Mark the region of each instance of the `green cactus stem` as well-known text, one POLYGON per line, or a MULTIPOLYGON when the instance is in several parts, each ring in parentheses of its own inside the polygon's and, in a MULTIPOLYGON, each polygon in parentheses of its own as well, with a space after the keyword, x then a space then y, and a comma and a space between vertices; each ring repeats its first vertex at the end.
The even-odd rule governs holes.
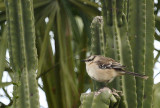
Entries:
POLYGON ((99 91, 88 93, 83 93, 81 96, 80 101, 81 99, 81 104, 80 108, 118 108, 120 99, 121 97, 115 92, 117 91, 112 92, 109 88, 102 88, 104 89, 100 89, 99 91))
MULTIPOLYGON (((145 74, 145 57, 146 41, 146 0, 130 0, 129 3, 129 7, 128 24, 128 29, 129 39, 131 43, 131 44, 133 59, 134 72, 141 74, 145 74)), ((136 83, 137 101, 138 103, 137 108, 142 108, 143 106, 144 88, 144 80, 140 79, 141 78, 136 78, 136 83)))
MULTIPOLYGON (((112 10, 113 26, 111 26, 107 25, 106 21, 107 17, 106 12, 108 8, 106 7, 108 6, 107 3, 110 3, 103 0, 102 3, 102 10, 104 22, 104 27, 106 34, 106 40, 107 48, 106 52, 108 52, 107 56, 114 58, 122 63, 122 64, 127 66, 128 68, 128 70, 133 71, 133 67, 132 56, 131 48, 127 35, 127 24, 126 19, 124 14, 125 12, 124 7, 126 3, 124 0, 119 0, 121 1, 115 0, 113 0, 110 5, 112 5, 112 10), (113 48, 111 47, 114 46, 113 48), (109 28, 111 29, 108 29, 109 28)), ((124 103, 127 103, 129 108, 135 108, 137 105, 136 97, 137 99, 136 92, 136 87, 135 78, 131 76, 123 76, 122 79, 122 88, 125 95, 124 99, 124 103), (132 83, 134 85, 129 85, 132 83), (127 102, 126 101, 127 99, 127 102)), ((120 84, 121 83, 119 79, 117 78, 116 80, 118 81, 114 82, 113 83, 113 87, 117 89, 121 89, 120 84)))
POLYGON ((112 16, 113 18, 112 13, 112 2, 109 0, 103 0, 101 1, 102 5, 102 12, 104 24, 103 26, 105 34, 106 43, 105 48, 106 53, 104 54, 108 57, 112 57, 111 58, 115 59, 115 48, 114 50, 115 46, 114 33, 113 29, 114 30, 112 26, 113 25, 112 16))
MULTIPOLYGON (((117 36, 120 35, 117 26, 118 28, 117 21, 117 9, 116 0, 111 0, 113 1, 107 0, 103 0, 101 1, 102 3, 102 13, 104 21, 104 26, 102 27, 104 27, 106 47, 106 56, 109 57, 110 57, 118 61, 120 60, 119 44, 117 36), (108 18, 112 17, 112 21, 111 24, 112 24, 111 26, 107 19, 110 19, 108 18), (109 14, 108 11, 112 12, 112 14, 109 14), (111 10, 113 11, 110 11, 111 10), (111 15, 113 16, 110 16, 111 15)), ((121 88, 120 89, 121 82, 120 77, 116 78, 110 85, 114 88, 120 90, 121 88)))
POLYGON ((91 41, 91 53, 94 55, 105 55, 105 46, 104 42, 103 29, 103 20, 102 16, 96 16, 93 20, 91 24, 91 32, 92 36, 91 41))
POLYGON ((146 26, 146 46, 145 50, 146 48, 145 61, 145 74, 150 77, 145 81, 144 96, 143 108, 152 108, 152 100, 153 96, 152 92, 153 86, 153 69, 154 63, 153 59, 154 61, 153 52, 154 48, 153 44, 154 40, 154 35, 155 29, 154 31, 155 24, 154 19, 155 21, 154 12, 154 1, 152 0, 148 0, 146 3, 146 23, 147 21, 146 26))
POLYGON ((28 0, 5 0, 6 9, 7 17, 8 34, 9 48, 10 59, 12 68, 14 72, 14 77, 13 82, 16 84, 14 85, 13 100, 14 108, 39 108, 39 100, 38 87, 36 78, 37 60, 37 56, 35 44, 35 30, 34 25, 33 8, 32 1, 28 0))
MULTIPOLYGON (((127 67, 126 69, 129 71, 135 72, 134 71, 133 67, 132 54, 131 47, 129 41, 127 33, 127 22, 125 17, 127 16, 123 15, 122 17, 123 21, 123 26, 122 24, 120 28, 119 26, 120 37, 117 38, 119 38, 120 48, 120 53, 121 63, 127 67)), ((134 77, 132 76, 122 76, 122 88, 126 101, 127 99, 128 108, 133 108, 137 107, 137 102, 136 98, 137 100, 136 89, 136 82, 134 77)))
MULTIPOLYGON (((105 55, 105 42, 104 38, 103 25, 103 20, 102 16, 96 16, 93 20, 91 24, 91 35, 92 33, 91 42, 91 54, 94 55, 105 55)), ((97 82, 93 80, 94 91, 95 90, 96 90, 106 86, 106 84, 104 83, 97 82)))
POLYGON ((116 11, 117 21, 117 25, 120 27, 122 25, 123 21, 122 17, 125 12, 124 13, 124 8, 125 4, 124 1, 126 0, 116 0, 116 11))

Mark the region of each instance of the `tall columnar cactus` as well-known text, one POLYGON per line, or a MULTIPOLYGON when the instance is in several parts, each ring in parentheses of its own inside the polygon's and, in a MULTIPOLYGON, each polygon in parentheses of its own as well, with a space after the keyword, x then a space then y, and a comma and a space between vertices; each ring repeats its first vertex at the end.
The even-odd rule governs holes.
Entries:
POLYGON ((7 17, 8 34, 9 48, 10 60, 12 68, 14 72, 14 77, 13 81, 14 85, 13 98, 14 104, 14 108, 39 108, 39 104, 38 87, 36 78, 37 60, 37 56, 35 44, 35 30, 34 26, 33 9, 32 0, 5 0, 7 17))
MULTIPOLYGON (((126 107, 131 108, 151 108, 152 106, 152 98, 153 76, 153 42, 154 28, 153 1, 149 0, 146 4, 146 0, 129 0, 131 1, 127 2, 124 0, 103 0, 101 1, 102 5, 102 11, 103 19, 104 23, 103 28, 105 36, 103 36, 105 40, 102 42, 105 42, 106 46, 101 48, 105 49, 105 55, 120 61, 121 63, 122 64, 126 66, 126 70, 142 74, 147 74, 150 78, 146 81, 145 82, 145 87, 144 84, 144 80, 139 78, 136 78, 132 76, 122 76, 122 82, 119 80, 113 83, 114 85, 113 87, 117 88, 123 91, 124 95, 124 100, 126 100, 122 102, 124 106, 123 107, 120 103, 119 107, 122 108, 126 107), (146 21, 148 22, 150 23, 146 23, 146 21)), ((93 34, 92 38, 96 38, 92 42, 92 49, 94 45, 95 46, 96 46, 94 50, 95 51, 99 52, 101 45, 98 36, 101 36, 101 33, 97 32, 96 36, 95 34, 96 28, 93 33, 91 34, 93 34)), ((93 24, 91 24, 92 30, 93 28, 93 24)), ((100 29, 102 25, 98 25, 100 29)), ((83 105, 83 101, 81 101, 82 103, 83 105)))
MULTIPOLYGON (((133 58, 133 62, 134 70, 135 72, 141 74, 145 74, 145 58, 146 40, 146 0, 130 0, 129 5, 128 23, 128 32, 131 44, 133 58)), ((136 84, 137 100, 138 104, 137 106, 138 108, 142 108, 143 104, 144 90, 144 80, 137 78, 136 79, 136 84)))
POLYGON ((94 55, 105 55, 105 44, 103 30, 103 21, 102 16, 96 16, 93 20, 91 24, 91 31, 92 35, 91 42, 91 53, 94 55))
MULTIPOLYGON (((104 20, 107 19, 109 19, 106 14, 109 14, 105 12, 111 9, 112 11, 113 24, 112 26, 108 25, 108 22, 104 23, 104 28, 107 35, 106 36, 107 47, 109 47, 111 48, 109 44, 111 39, 112 39, 115 44, 113 45, 115 46, 112 51, 116 52, 115 53, 115 58, 119 59, 119 55, 120 57, 120 62, 125 65, 126 65, 129 71, 133 71, 133 67, 131 51, 130 43, 129 43, 127 35, 127 26, 126 15, 124 15, 125 11, 123 6, 125 6, 125 2, 122 1, 124 0, 117 1, 113 0, 112 2, 107 2, 104 0, 102 2, 103 9, 102 7, 103 16, 104 20), (113 34, 109 34, 107 27, 108 28, 112 28, 113 34), (112 5, 112 8, 107 8, 108 5, 112 5), (108 41, 108 38, 112 38, 110 39, 108 41), (115 39, 117 40, 114 40, 115 39), (115 41, 117 42, 114 42, 115 41), (119 53, 116 53, 117 52, 119 53)), ((131 108, 137 107, 136 106, 136 102, 137 103, 135 99, 136 97, 136 90, 135 81, 134 77, 130 76, 123 76, 122 79, 122 88, 128 103, 128 107, 131 108)), ((121 83, 117 83, 117 85, 119 86, 120 84, 121 83)), ((110 51, 105 51, 108 52, 110 51)), ((119 88, 118 86, 117 88, 119 88)))
MULTIPOLYGON (((110 89, 100 89, 99 91, 95 92, 88 93, 81 95, 81 103, 82 103, 80 107, 81 108, 96 108, 100 107, 102 108, 117 107, 119 106, 120 100, 121 97, 118 95, 112 95, 115 93, 112 93, 110 89)), ((94 18, 91 24, 91 31, 92 35, 91 44, 91 52, 92 54, 105 55, 105 44, 103 28, 103 20, 101 16, 98 16, 94 18)), ((104 87, 105 83, 99 83, 97 82, 95 83, 97 87, 95 89, 104 87)), ((124 103, 120 105, 125 106, 124 101, 121 102, 124 103)))
MULTIPOLYGON (((126 69, 129 71, 134 72, 132 58, 131 52, 131 48, 129 42, 127 34, 127 24, 125 16, 123 16, 123 25, 119 28, 120 34, 119 39, 120 53, 121 63, 127 67, 126 69)), ((132 76, 122 76, 122 89, 125 95, 126 101, 127 99, 128 107, 131 108, 135 108, 137 104, 136 97, 137 97, 136 92, 136 85, 135 78, 132 76)))
MULTIPOLYGON (((108 57, 110 57, 118 61, 120 60, 120 56, 119 54, 120 52, 118 44, 118 38, 117 38, 119 34, 117 27, 117 20, 116 16, 117 18, 116 11, 116 1, 114 0, 113 1, 109 0, 103 0, 102 3, 102 12, 104 23, 103 28, 105 33, 106 45, 105 51, 106 53, 105 55, 108 57)), ((120 78, 115 79, 112 83, 112 87, 113 87, 120 90, 120 78)))
MULTIPOLYGON (((92 36, 91 41, 91 54, 94 55, 105 55, 105 42, 104 38, 103 25, 103 20, 102 16, 96 16, 93 20, 91 24, 91 32, 92 36)), ((96 81, 92 81, 94 82, 94 88, 95 90, 101 88, 105 86, 105 83, 100 83, 96 81)))
POLYGON ((114 31, 112 24, 113 26, 113 21, 111 20, 113 20, 112 16, 113 18, 112 11, 112 4, 111 0, 103 0, 102 2, 102 12, 103 17, 104 25, 103 24, 105 34, 106 36, 105 35, 106 42, 106 46, 105 51, 106 49, 106 53, 105 55, 112 58, 115 58, 115 50, 114 52, 115 45, 116 41, 115 43, 115 38, 113 34, 114 34, 114 33, 113 29, 114 31), (105 11, 103 11, 103 10, 107 10, 105 11))
POLYGON ((145 74, 149 76, 148 80, 146 81, 145 82, 144 93, 144 97, 143 108, 152 108, 152 103, 151 105, 153 96, 152 90, 153 88, 153 71, 154 61, 153 52, 154 48, 153 44, 154 40, 154 35, 155 29, 154 31, 155 25, 154 19, 155 21, 154 14, 154 1, 152 0, 147 0, 146 3, 146 45, 145 50, 146 48, 145 61, 145 74))

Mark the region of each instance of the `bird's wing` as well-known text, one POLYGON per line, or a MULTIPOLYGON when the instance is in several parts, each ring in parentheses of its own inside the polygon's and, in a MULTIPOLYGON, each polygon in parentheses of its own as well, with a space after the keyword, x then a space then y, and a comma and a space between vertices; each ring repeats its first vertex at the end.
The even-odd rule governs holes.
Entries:
POLYGON ((105 58, 102 58, 97 61, 96 62, 100 69, 111 69, 122 70, 126 67, 122 65, 114 60, 113 59, 104 57, 105 58))

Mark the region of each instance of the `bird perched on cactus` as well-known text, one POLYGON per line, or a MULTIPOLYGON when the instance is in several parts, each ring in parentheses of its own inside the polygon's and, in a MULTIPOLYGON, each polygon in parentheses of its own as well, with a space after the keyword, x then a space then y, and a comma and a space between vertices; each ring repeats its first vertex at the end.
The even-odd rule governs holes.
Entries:
POLYGON ((93 55, 84 60, 81 61, 84 61, 86 64, 86 69, 89 76, 93 79, 99 82, 109 82, 113 81, 114 78, 118 76, 125 75, 132 75, 136 77, 141 77, 139 78, 147 79, 148 77, 149 76, 138 74, 139 73, 130 72, 125 70, 125 66, 122 65, 118 62, 111 58, 106 57, 99 55, 93 55))

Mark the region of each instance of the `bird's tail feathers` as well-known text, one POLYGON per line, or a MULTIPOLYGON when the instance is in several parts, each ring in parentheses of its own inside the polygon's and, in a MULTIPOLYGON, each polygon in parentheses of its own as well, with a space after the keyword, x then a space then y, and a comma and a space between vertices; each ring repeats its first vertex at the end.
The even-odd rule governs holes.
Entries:
POLYGON ((133 75, 133 76, 142 78, 146 80, 149 78, 148 76, 136 73, 132 72, 125 71, 125 73, 129 75, 133 75))

